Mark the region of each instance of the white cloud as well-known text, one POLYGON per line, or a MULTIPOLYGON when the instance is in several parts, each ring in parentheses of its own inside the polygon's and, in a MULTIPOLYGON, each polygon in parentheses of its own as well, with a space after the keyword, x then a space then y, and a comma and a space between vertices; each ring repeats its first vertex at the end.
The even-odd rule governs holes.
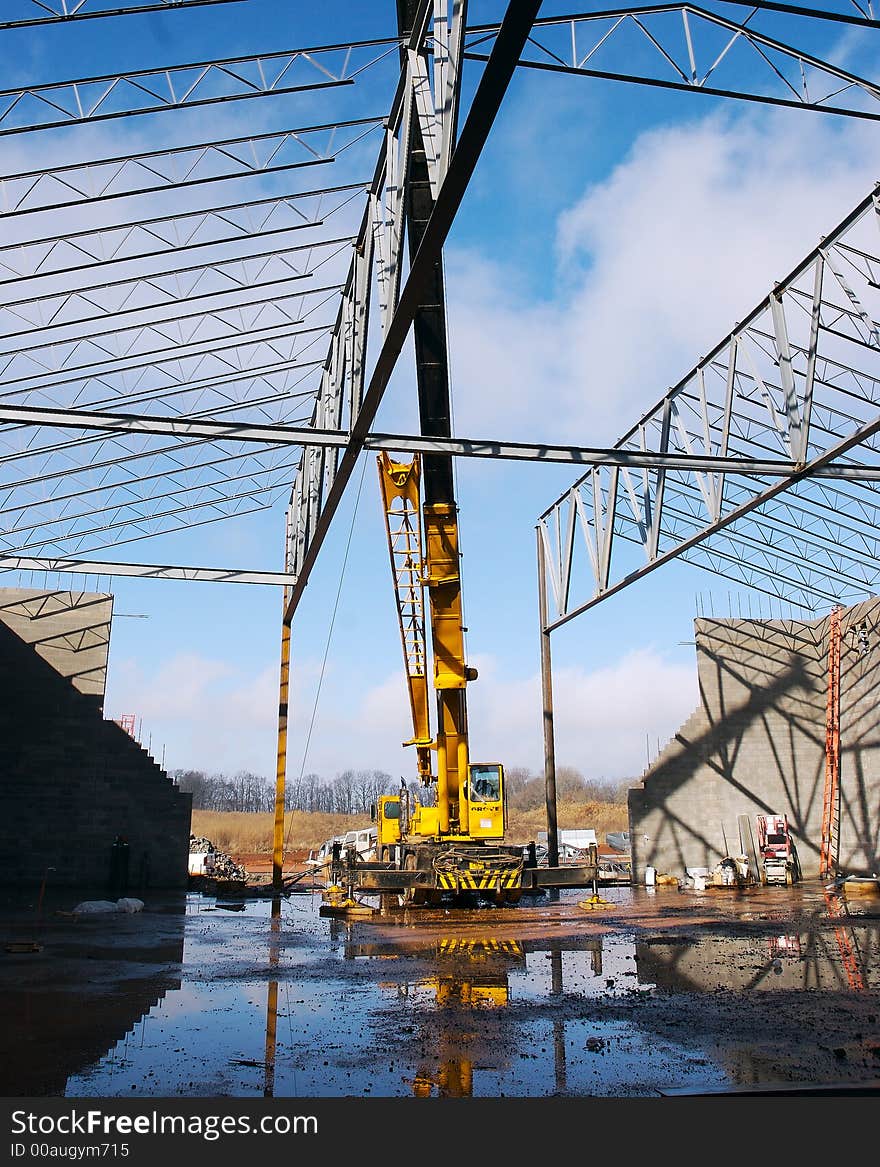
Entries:
POLYGON ((402 742, 412 737, 412 725, 404 673, 400 670, 371 686, 361 687, 358 678, 342 690, 338 689, 319 700, 311 737, 303 766, 304 751, 313 709, 313 695, 308 698, 307 707, 293 712, 292 743, 287 772, 297 778, 301 769, 328 777, 346 769, 387 771, 395 777, 415 775, 415 752, 402 749, 402 742))
MULTIPOLYGON (((245 769, 274 778, 276 760, 278 677, 275 665, 249 674, 232 663, 194 653, 179 653, 148 670, 128 659, 114 665, 105 710, 109 718, 134 711, 142 744, 170 770, 191 768, 230 774, 245 769)), ((558 765, 574 765, 590 778, 637 778, 645 766, 647 736, 654 754, 657 740, 665 742, 698 704, 696 666, 669 663, 653 648, 628 652, 618 663, 590 671, 571 665, 554 668, 554 701, 558 765)), ((347 768, 385 770, 393 776, 415 776, 415 752, 401 745, 413 733, 404 675, 401 669, 368 686, 340 685, 338 677, 329 678, 314 706, 319 670, 313 661, 298 663, 290 704, 288 775, 293 780, 302 770, 330 777, 347 768)), ((540 771, 543 767, 542 702, 539 673, 510 676, 492 656, 474 657, 480 678, 468 689, 472 757, 540 771)))
MULTIPOLYGON (((658 740, 664 745, 699 703, 696 666, 666 662, 653 648, 631 650, 615 664, 589 671, 577 666, 554 667, 553 690, 556 765, 572 765, 590 778, 638 778, 646 764, 646 737, 653 758, 658 740)), ((508 681, 488 660, 480 661, 480 678, 469 692, 473 755, 500 760, 508 766, 524 765, 535 771, 543 771, 542 695, 539 673, 508 681)))
MULTIPOLYGON (((646 736, 654 756, 658 738, 663 745, 699 703, 695 665, 666 662, 654 649, 647 648, 629 652, 613 665, 589 671, 574 665, 554 669, 554 695, 557 764, 575 766, 590 778, 638 778, 646 764, 646 736)), ((331 775, 346 768, 387 770, 393 775, 415 776, 415 752, 402 749, 402 742, 412 734, 404 674, 397 671, 363 693, 362 697, 352 693, 349 705, 320 709, 306 770, 331 775)), ((525 766, 537 772, 543 769, 542 697, 539 673, 509 677, 492 657, 476 657, 470 662, 478 667, 479 679, 468 688, 470 744, 473 760, 499 760, 507 766, 525 766)), ((301 754, 291 757, 289 773, 299 773, 301 754)))
POLYGON ((586 445, 611 444, 770 290, 869 190, 876 179, 874 127, 825 119, 796 111, 762 111, 761 115, 713 117, 645 132, 607 178, 591 187, 558 218, 555 254, 549 251, 551 298, 538 300, 515 270, 515 260, 453 249, 448 261, 458 431, 476 436, 576 442, 586 445))
POLYGON ((196 768, 211 772, 234 773, 243 768, 274 776, 277 726, 278 684, 277 669, 267 667, 251 676, 230 662, 205 657, 195 652, 178 653, 148 669, 129 659, 116 664, 109 679, 105 715, 116 718, 134 712, 141 742, 159 760, 163 754, 167 769, 196 768))

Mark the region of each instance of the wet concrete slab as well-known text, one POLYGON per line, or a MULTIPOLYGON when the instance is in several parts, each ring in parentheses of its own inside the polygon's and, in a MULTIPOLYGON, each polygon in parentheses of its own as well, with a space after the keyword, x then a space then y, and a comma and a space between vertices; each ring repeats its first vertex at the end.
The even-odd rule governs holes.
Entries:
POLYGON ((5 1096, 126 1097, 278 1097, 533 1096, 656 1097, 666 1091, 732 1091, 755 1086, 875 1085, 880 1079, 880 899, 831 902, 820 884, 807 882, 791 888, 716 889, 702 892, 624 887, 602 889, 604 903, 585 909, 585 892, 570 891, 505 908, 384 910, 366 919, 323 918, 318 893, 283 897, 274 916, 270 899, 224 902, 196 894, 145 897, 144 912, 71 919, 69 902, 47 900, 37 921, 32 903, 8 899, 1 907, 0 1088, 5 1096), (37 953, 5 950, 33 937, 42 945, 37 953))

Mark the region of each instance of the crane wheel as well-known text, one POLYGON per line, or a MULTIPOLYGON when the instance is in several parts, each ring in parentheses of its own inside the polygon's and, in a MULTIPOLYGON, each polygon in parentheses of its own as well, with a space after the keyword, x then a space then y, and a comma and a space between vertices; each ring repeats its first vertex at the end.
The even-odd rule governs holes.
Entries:
MULTIPOLYGON (((401 898, 402 906, 406 907, 413 906, 421 906, 426 903, 428 896, 428 888, 408 887, 404 892, 401 898)), ((404 857, 403 871, 417 871, 417 860, 414 852, 410 852, 404 857)))

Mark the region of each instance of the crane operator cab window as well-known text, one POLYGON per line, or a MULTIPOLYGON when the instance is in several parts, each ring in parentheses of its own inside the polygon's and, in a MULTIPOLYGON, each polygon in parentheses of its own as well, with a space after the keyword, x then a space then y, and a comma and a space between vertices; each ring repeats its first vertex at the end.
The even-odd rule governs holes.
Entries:
POLYGON ((499 802, 501 798, 501 767, 497 764, 474 764, 469 767, 469 796, 471 803, 486 803, 499 802))
POLYGON ((505 815, 502 766, 496 762, 491 764, 471 764, 468 769, 467 796, 470 809, 469 820, 469 834, 475 838, 503 838, 505 824, 505 815))

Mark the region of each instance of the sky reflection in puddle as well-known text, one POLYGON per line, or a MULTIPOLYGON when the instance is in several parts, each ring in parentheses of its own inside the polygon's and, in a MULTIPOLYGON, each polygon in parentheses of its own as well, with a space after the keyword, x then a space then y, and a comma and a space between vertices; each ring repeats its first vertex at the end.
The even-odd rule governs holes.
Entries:
POLYGON ((655 931, 608 930, 597 912, 540 923, 534 910, 474 913, 413 923, 322 919, 314 896, 283 901, 281 920, 269 921, 269 902, 248 903, 244 912, 211 911, 204 901, 188 898, 179 989, 170 989, 98 1063, 68 1078, 66 1096, 332 1097, 434 1095, 515 1096, 584 1095, 608 1097, 650 1095, 672 1087, 722 1087, 748 1081, 817 1081, 875 1075, 880 1069, 880 1031, 876 1024, 877 919, 848 922, 863 982, 855 985, 834 927, 790 930, 784 919, 745 921, 747 935, 734 935, 726 925, 694 936, 676 925, 655 931), (817 1045, 814 1015, 802 1006, 828 1013, 826 994, 834 994, 839 1035, 827 1027, 828 1050, 817 1045), (773 1016, 789 996, 792 1016, 783 1049, 774 1044, 773 1016), (841 1001, 874 1011, 874 1027, 839 1007, 841 1001))

